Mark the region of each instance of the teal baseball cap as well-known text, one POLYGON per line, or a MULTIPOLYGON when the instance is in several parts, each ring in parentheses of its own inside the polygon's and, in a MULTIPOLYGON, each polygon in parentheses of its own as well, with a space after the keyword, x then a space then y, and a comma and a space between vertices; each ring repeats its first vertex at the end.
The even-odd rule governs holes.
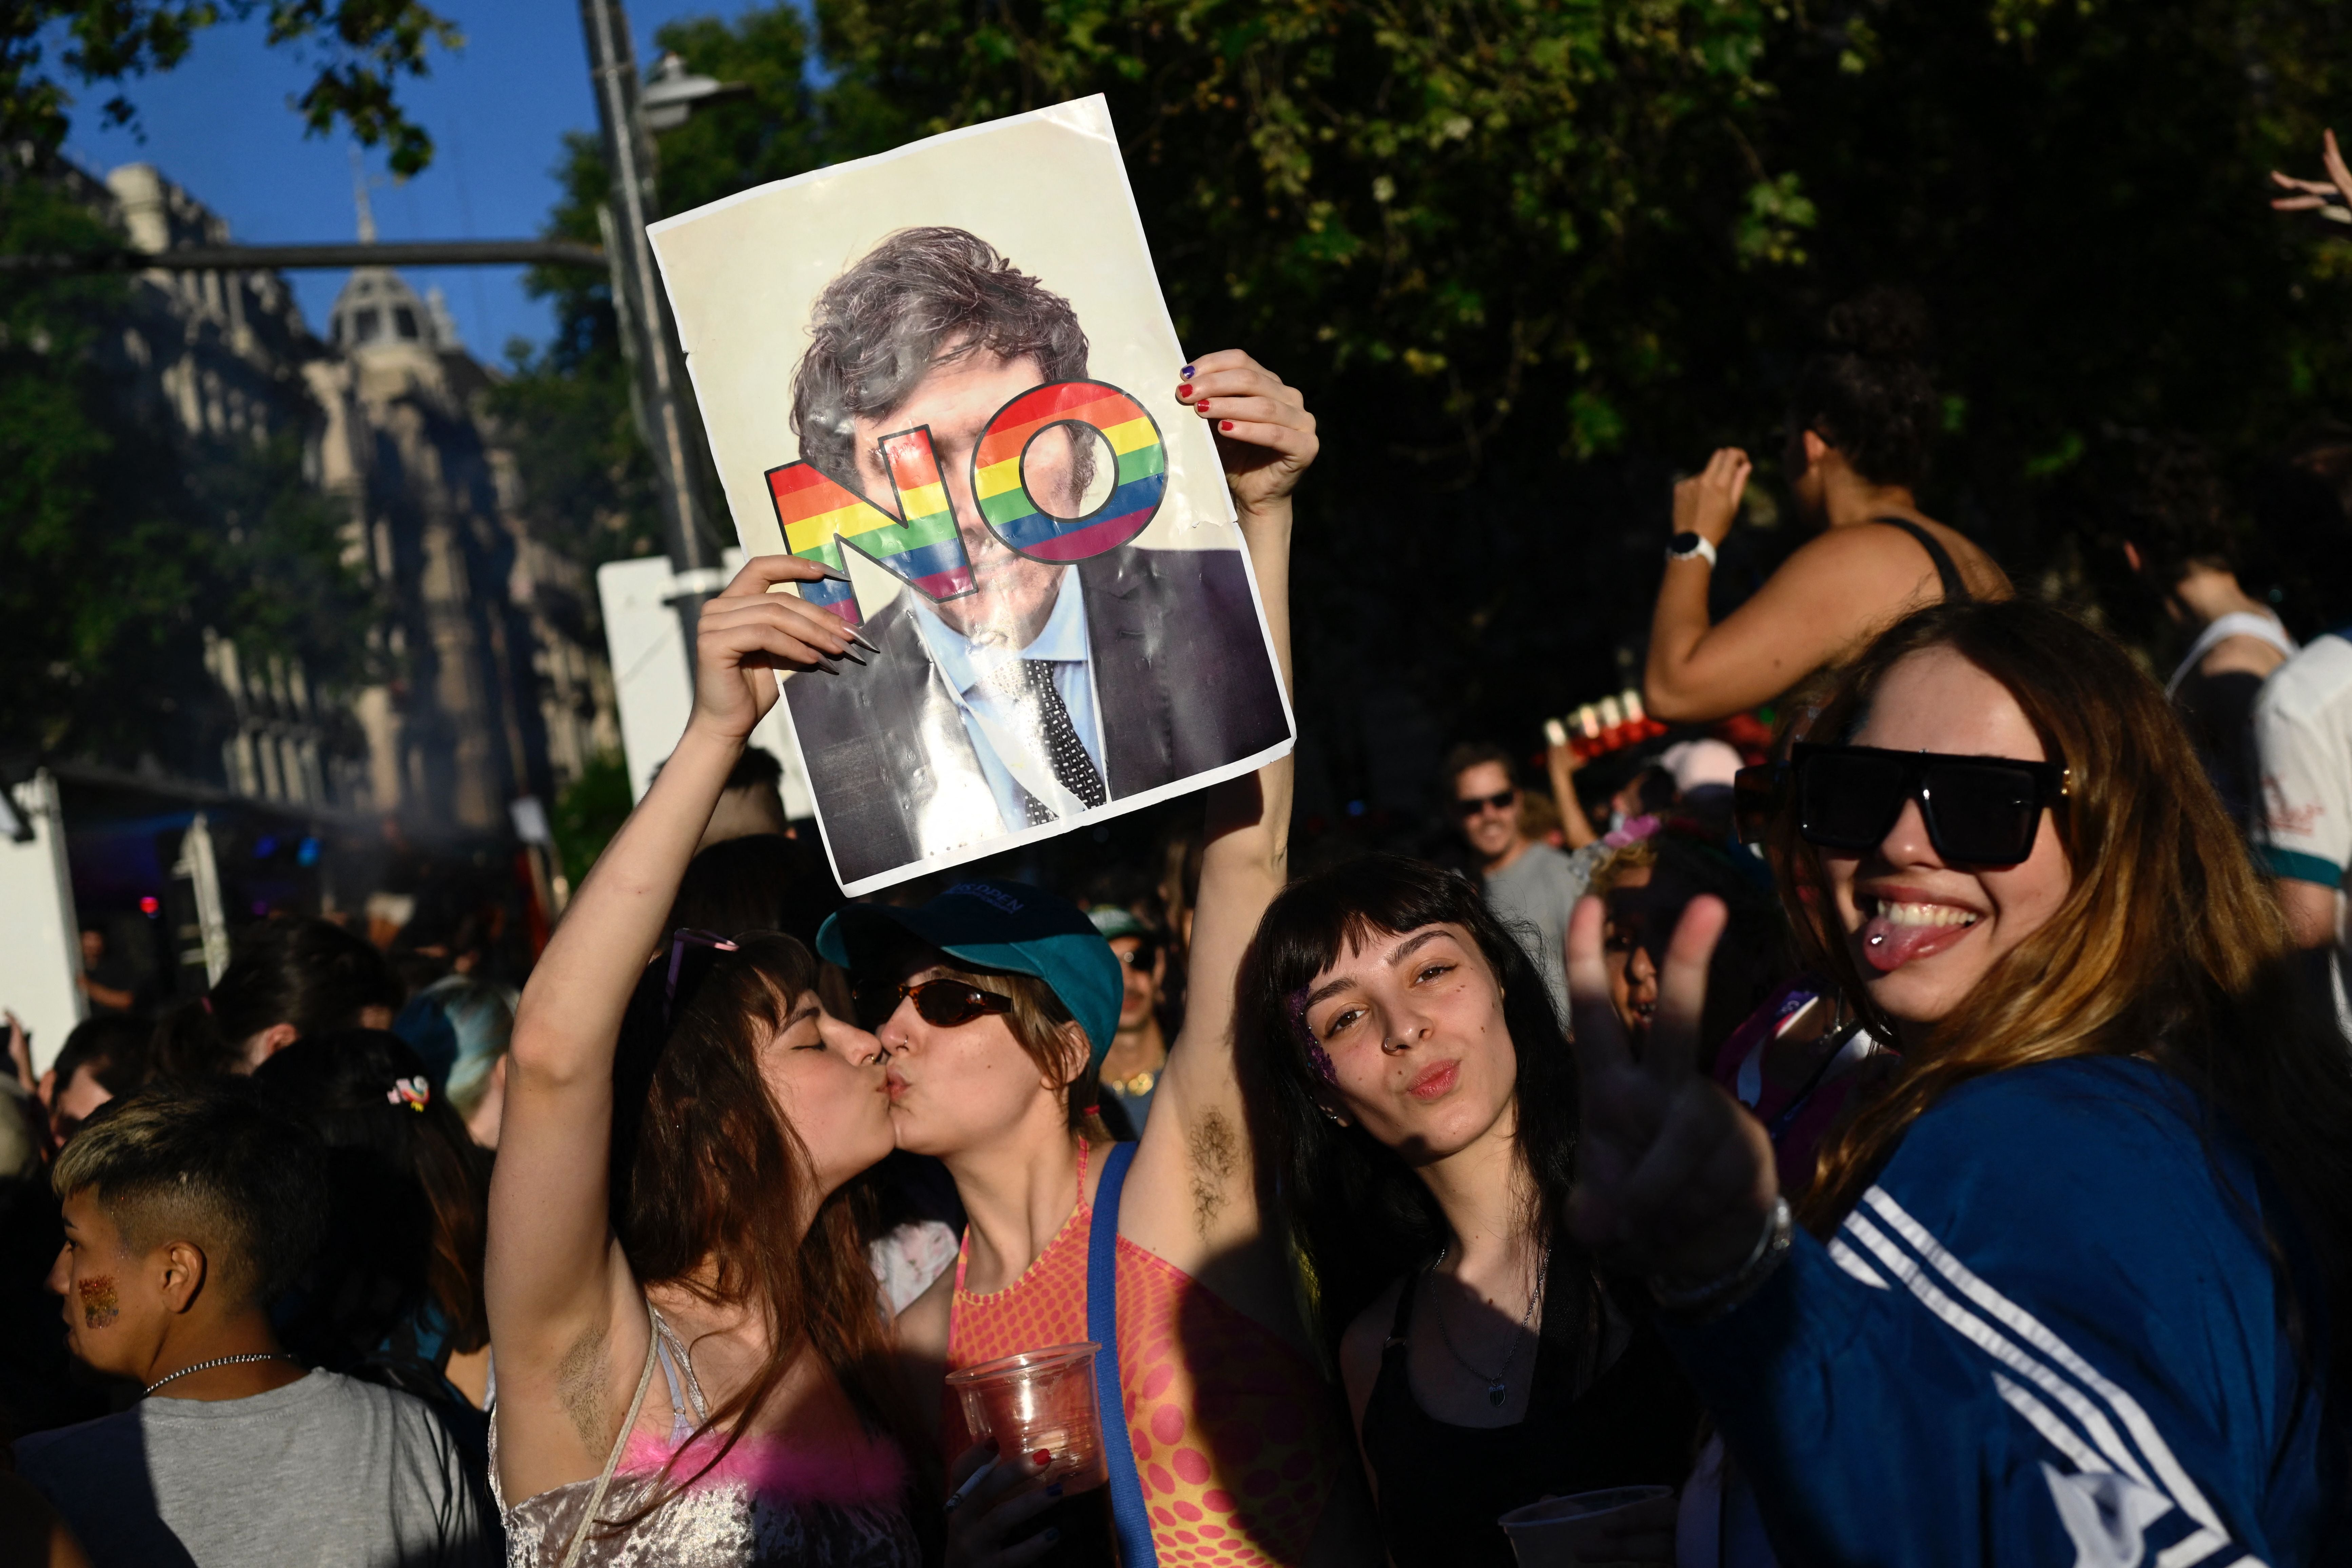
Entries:
POLYGON ((1125 983, 1121 964, 1095 923, 1076 905, 1045 889, 1020 882, 990 879, 961 881, 922 906, 905 907, 859 903, 845 905, 826 920, 817 934, 817 950, 824 958, 855 973, 878 961, 901 933, 911 935, 952 958, 979 968, 1029 974, 1045 982, 1081 1026, 1090 1045, 1090 1065, 1098 1067, 1112 1044, 1121 1010, 1125 983))

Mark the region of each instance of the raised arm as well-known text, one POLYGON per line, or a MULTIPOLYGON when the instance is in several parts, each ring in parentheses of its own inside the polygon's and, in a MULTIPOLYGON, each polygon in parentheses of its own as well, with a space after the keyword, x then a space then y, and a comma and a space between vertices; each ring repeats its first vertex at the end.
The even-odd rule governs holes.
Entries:
POLYGON ((751 730, 779 697, 775 668, 815 669, 851 645, 840 620, 771 586, 824 575, 823 568, 788 555, 754 558, 703 611, 697 645, 694 708, 677 748, 587 878, 534 971, 520 1004, 512 1035, 499 1152, 490 1192, 486 1297, 499 1378, 502 1482, 516 1499, 597 1472, 628 1401, 646 1344, 646 1322, 607 1217, 613 1065, 624 1013, 639 977, 666 934, 661 928, 688 860, 751 730))
MULTIPOLYGON (((1933 564, 1917 546, 1888 528, 1833 527, 1799 550, 1750 598, 1721 624, 1711 624, 1707 604, 1712 568, 1704 556, 1667 560, 1654 614, 1643 695, 1650 714, 1667 722, 1708 722, 1769 701, 1839 657, 1908 606, 1931 600, 1937 589, 1933 564)), ((1717 452, 1705 471, 1676 485, 1674 526, 1719 545, 1730 531, 1750 470, 1746 454, 1728 448, 1717 452)))
MULTIPOLYGON (((1189 1272, 1202 1259, 1255 1235, 1257 1217, 1246 1131, 1233 1062, 1232 1021, 1235 979, 1242 956, 1265 909, 1286 882, 1294 768, 1287 754, 1250 775, 1218 786, 1208 795, 1206 839, 1189 959, 1187 1016, 1161 1078, 1139 1148, 1121 1230, 1189 1272)), ((1228 351, 1200 359, 1185 398, 1213 421, 1286 689, 1291 679, 1288 576, 1293 489, 1318 450, 1314 420, 1298 394, 1239 351, 1228 351)))

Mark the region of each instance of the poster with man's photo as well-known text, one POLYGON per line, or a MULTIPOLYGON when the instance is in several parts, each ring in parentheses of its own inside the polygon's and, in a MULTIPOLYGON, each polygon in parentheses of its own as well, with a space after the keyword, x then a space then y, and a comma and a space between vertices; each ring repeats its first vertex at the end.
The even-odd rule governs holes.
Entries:
POLYGON ((1175 398, 1183 356, 1155 275, 1107 108, 1098 97, 972 128, 751 191, 656 225, 650 230, 739 541, 751 553, 791 552, 845 573, 850 581, 800 585, 879 648, 858 664, 785 678, 783 698, 836 879, 854 896, 1252 771, 1291 746, 1294 728, 1211 433, 1175 398))

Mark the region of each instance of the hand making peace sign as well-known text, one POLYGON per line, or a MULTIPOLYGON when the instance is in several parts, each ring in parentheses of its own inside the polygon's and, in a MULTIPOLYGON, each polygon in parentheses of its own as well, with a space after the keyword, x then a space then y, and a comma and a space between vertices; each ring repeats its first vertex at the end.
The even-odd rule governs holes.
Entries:
POLYGON ((1605 907, 1596 897, 1579 901, 1566 939, 1569 977, 1582 1104, 1578 1179, 1570 1207, 1571 1228, 1604 1263, 1680 1285, 1722 1279, 1752 1256, 1779 1193, 1771 1147, 1765 1129, 1695 1064, 1709 960, 1728 916, 1723 901, 1706 895, 1692 900, 1675 932, 1663 966, 1659 1003, 1643 1054, 1636 1060, 1612 1006, 1602 944, 1605 907))

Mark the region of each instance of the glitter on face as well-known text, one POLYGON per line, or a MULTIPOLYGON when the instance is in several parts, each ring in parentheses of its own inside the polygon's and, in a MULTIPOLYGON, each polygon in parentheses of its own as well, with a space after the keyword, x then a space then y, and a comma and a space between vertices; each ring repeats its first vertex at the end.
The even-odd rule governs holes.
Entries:
POLYGON ((85 1328, 101 1329, 112 1326, 119 1317, 119 1297, 112 1277, 100 1276, 77 1283, 77 1290, 82 1305, 85 1328))

